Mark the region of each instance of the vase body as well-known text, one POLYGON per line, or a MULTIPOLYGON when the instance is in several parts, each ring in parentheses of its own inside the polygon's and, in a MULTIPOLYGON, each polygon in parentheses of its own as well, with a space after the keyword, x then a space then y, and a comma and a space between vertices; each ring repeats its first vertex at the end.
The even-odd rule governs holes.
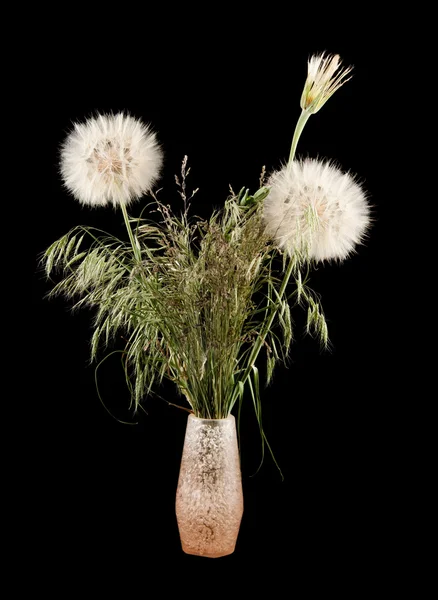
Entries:
POLYGON ((188 554, 215 558, 230 554, 234 551, 243 512, 243 499, 240 464, 236 432, 235 420, 232 415, 225 419, 201 419, 190 414, 188 419, 176 496, 176 514, 183 551, 188 554))

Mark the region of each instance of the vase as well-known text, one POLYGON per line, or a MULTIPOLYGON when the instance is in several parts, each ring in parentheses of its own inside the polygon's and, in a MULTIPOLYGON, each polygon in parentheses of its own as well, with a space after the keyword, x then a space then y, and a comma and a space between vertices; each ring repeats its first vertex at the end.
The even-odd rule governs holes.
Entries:
POLYGON ((235 418, 231 415, 224 419, 202 419, 190 414, 188 418, 176 497, 176 513, 181 542, 183 551, 188 554, 214 558, 228 555, 234 552, 243 512, 243 499, 240 462, 237 440, 235 418))

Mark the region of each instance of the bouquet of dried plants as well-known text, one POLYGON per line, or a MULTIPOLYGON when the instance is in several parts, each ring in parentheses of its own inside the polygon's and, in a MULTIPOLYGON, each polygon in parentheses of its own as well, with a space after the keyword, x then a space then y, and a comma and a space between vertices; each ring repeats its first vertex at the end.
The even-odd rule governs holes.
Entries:
POLYGON ((74 307, 89 306, 95 309, 90 359, 95 360, 118 334, 127 342, 121 353, 134 411, 165 377, 173 382, 195 416, 210 419, 226 418, 236 405, 239 411, 247 388, 251 397, 262 435, 259 370, 257 365, 261 354, 267 362, 267 384, 277 362, 286 360, 293 335, 291 307, 298 305, 307 311, 307 331, 317 337, 325 347, 328 343, 327 325, 318 297, 308 286, 310 270, 317 261, 344 260, 362 240, 369 225, 369 208, 365 194, 353 177, 327 161, 294 159, 298 140, 308 117, 317 111, 346 80, 351 68, 342 68, 339 56, 321 55, 309 59, 308 75, 300 102, 302 111, 295 130, 288 162, 266 177, 263 169, 259 189, 252 194, 246 189, 231 193, 221 210, 215 211, 207 221, 190 215, 191 195, 186 191, 187 157, 183 160, 181 174, 176 179, 184 207, 177 214, 152 191, 160 172, 163 154, 152 130, 127 114, 100 115, 74 127, 61 149, 61 171, 66 188, 81 202, 94 207, 112 205, 122 211, 130 243, 94 228, 78 226, 53 243, 42 256, 47 276, 57 270, 59 279, 49 295, 62 295, 74 301, 74 307), (149 211, 148 217, 128 217, 127 205, 147 193, 151 200, 142 212, 149 211))

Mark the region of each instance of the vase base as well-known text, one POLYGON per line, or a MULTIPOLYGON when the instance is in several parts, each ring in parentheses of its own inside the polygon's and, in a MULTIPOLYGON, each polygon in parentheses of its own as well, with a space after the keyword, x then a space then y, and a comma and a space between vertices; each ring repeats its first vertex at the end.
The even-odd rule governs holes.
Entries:
POLYGON ((235 549, 235 546, 231 549, 225 551, 219 552, 209 552, 201 553, 189 548, 183 546, 182 547, 183 552, 189 555, 191 555, 209 558, 218 558, 230 555, 234 553, 235 549))

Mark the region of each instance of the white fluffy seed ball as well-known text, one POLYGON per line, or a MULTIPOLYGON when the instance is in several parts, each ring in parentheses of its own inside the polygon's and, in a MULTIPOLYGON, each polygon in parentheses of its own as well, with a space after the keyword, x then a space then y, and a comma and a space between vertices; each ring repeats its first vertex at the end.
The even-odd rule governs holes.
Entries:
POLYGON ((267 184, 270 191, 264 202, 263 216, 266 232, 278 246, 292 255, 296 254, 307 260, 323 261, 328 260, 343 260, 353 252, 356 245, 362 241, 370 224, 370 211, 366 196, 359 184, 348 173, 344 173, 329 162, 323 162, 313 159, 307 159, 302 161, 295 161, 272 174, 267 184))
POLYGON ((66 139, 61 150, 61 174, 65 185, 78 201, 86 205, 97 206, 128 204, 150 190, 160 173, 163 156, 154 133, 140 121, 123 113, 112 115, 102 115, 88 119, 85 123, 75 124, 73 130, 66 139))

